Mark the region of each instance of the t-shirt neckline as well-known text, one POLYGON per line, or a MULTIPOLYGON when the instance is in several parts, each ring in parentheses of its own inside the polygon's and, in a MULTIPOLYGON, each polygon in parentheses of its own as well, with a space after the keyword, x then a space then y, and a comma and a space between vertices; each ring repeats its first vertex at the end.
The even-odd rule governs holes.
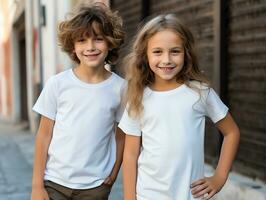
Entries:
POLYGON ((146 89, 151 93, 158 95, 168 95, 173 94, 179 92, 184 88, 185 88, 186 84, 184 83, 182 84, 177 87, 173 89, 162 91, 157 91, 153 90, 149 87, 147 85, 146 89))
POLYGON ((81 80, 76 76, 72 68, 71 70, 70 68, 69 73, 71 77, 75 82, 81 86, 86 87, 90 87, 88 88, 95 87, 101 87, 107 85, 113 80, 115 76, 113 72, 111 72, 111 75, 106 79, 98 83, 88 83, 81 80))

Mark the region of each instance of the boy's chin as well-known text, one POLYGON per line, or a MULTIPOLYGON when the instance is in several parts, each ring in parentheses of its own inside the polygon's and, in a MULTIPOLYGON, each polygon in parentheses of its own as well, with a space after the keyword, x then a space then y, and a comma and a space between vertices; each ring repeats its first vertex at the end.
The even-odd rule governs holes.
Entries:
POLYGON ((80 65, 84 66, 82 67, 91 68, 104 68, 105 63, 99 62, 88 62, 86 63, 81 63, 80 65))

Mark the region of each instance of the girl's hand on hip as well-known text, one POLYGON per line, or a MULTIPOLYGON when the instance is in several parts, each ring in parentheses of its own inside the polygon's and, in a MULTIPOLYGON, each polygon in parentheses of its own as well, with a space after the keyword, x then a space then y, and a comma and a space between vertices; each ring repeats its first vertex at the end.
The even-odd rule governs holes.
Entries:
POLYGON ((194 198, 199 198, 200 196, 202 200, 207 200, 214 196, 217 192, 219 192, 225 183, 226 179, 225 180, 222 178, 214 175, 214 176, 204 178, 196 181, 191 184, 191 192, 194 198))

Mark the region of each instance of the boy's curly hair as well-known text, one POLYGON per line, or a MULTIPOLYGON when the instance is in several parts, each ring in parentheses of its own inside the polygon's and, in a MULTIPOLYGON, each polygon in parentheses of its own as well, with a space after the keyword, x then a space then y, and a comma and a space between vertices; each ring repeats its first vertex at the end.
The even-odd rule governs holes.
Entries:
POLYGON ((86 3, 82 3, 77 6, 73 11, 74 12, 69 13, 69 18, 59 24, 58 30, 58 34, 59 46, 61 46, 62 50, 68 54, 73 61, 80 63, 74 51, 74 43, 80 38, 99 35, 103 36, 106 41, 107 41, 109 49, 108 54, 105 60, 107 63, 112 64, 118 59, 118 51, 120 47, 124 41, 124 32, 122 28, 122 20, 117 12, 113 12, 106 6, 102 3, 94 3, 90 4, 86 3))

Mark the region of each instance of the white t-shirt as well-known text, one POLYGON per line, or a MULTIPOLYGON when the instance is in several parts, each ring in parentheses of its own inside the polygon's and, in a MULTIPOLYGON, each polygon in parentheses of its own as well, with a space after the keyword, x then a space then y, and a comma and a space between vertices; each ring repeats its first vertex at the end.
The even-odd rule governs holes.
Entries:
POLYGON ((90 84, 83 82, 76 77, 72 69, 60 73, 50 78, 47 82, 36 103, 33 108, 34 111, 55 121, 52 139, 49 147, 44 179, 49 180, 67 187, 77 189, 84 189, 96 187, 102 184, 105 178, 110 174, 116 159, 116 148, 114 131, 116 122, 119 122, 124 110, 122 105, 121 100, 125 86, 125 80, 113 73, 108 79, 96 84, 90 84))
MULTIPOLYGON (((143 102, 144 109, 142 114, 138 119, 130 117, 126 109, 118 126, 128 135, 142 136, 142 146, 138 162, 136 195, 138 200, 149 200, 153 199, 168 200, 193 200, 195 199, 191 194, 190 184, 197 179, 204 177, 204 140, 205 116, 208 116, 215 123, 226 116, 228 109, 213 90, 206 87, 201 86, 201 100, 198 92, 183 84, 175 89, 161 92, 153 91, 147 87, 144 91, 143 102)), ((196 81, 194 85, 200 85, 196 81)))

